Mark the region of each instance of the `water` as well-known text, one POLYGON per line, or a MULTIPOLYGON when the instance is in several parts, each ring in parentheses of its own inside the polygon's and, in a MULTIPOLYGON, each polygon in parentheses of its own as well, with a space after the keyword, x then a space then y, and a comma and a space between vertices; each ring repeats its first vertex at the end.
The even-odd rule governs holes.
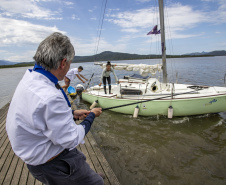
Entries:
POLYGON ((11 100, 14 93, 16 87, 23 76, 26 70, 32 67, 21 67, 19 68, 10 68, 0 69, 0 108, 1 108, 7 103, 11 100))
MULTIPOLYGON (((96 118, 92 128, 92 132, 106 158, 116 174, 122 185, 137 185, 156 184, 160 185, 169 184, 191 184, 220 185, 226 184, 226 112, 215 114, 174 118, 171 121, 164 117, 139 117, 135 119, 130 115, 125 115, 116 113, 109 111, 104 111, 100 118, 96 118)), ((206 57, 204 58, 190 58, 174 59, 168 60, 167 67, 170 82, 176 80, 174 73, 178 72, 178 82, 187 84, 224 86, 223 78, 226 71, 226 57, 206 57)), ((19 80, 22 76, 26 68, 16 68, 14 69, 0 69, 0 97, 1 103, 11 98, 17 84, 19 80)), ((91 85, 99 83, 99 77, 102 71, 98 66, 94 66, 92 62, 82 64, 72 64, 72 67, 82 65, 84 68, 83 75, 88 78, 95 72, 94 81, 91 85)), ((154 64, 159 62, 159 60, 140 60, 136 61, 122 61, 122 62, 154 64)), ((129 73, 122 71, 116 71, 117 77, 122 77, 129 73)), ((81 107, 88 109, 89 104, 81 101, 81 107)), ((73 87, 81 81, 76 80, 72 82, 73 87)), ((161 79, 161 77, 158 73, 156 76, 161 79)))

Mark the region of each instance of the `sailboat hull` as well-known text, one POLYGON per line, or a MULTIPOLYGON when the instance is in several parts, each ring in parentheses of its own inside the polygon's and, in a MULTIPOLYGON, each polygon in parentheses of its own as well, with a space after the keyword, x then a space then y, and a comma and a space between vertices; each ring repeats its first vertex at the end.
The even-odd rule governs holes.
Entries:
MULTIPOLYGON (((112 109, 110 110, 116 112, 127 114, 133 114, 134 110, 137 105, 139 106, 139 115, 144 116, 163 115, 168 116, 168 107, 171 106, 173 107, 173 116, 179 116, 196 115, 212 113, 216 113, 226 111, 226 94, 219 94, 221 95, 216 95, 204 97, 189 98, 183 99, 184 98, 178 99, 180 98, 170 99, 164 99, 149 101, 144 103, 140 103, 133 105, 112 109)), ((98 100, 98 107, 106 108, 111 107, 132 103, 134 103, 141 100, 129 99, 123 99, 115 97, 110 98, 101 96, 94 95, 88 92, 84 92, 82 95, 83 100, 88 101, 86 102, 92 103, 96 100, 98 100)))

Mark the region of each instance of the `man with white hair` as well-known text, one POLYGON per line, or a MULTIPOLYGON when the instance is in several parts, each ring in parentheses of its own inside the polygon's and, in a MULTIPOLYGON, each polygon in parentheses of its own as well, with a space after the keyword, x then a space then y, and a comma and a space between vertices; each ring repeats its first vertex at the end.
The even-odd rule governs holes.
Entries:
POLYGON ((17 156, 18 156, 26 163, 29 170, 33 176, 44 184, 53 185, 103 185, 103 179, 91 169, 87 163, 84 155, 76 149, 76 146, 83 142, 83 139, 90 129, 95 117, 98 117, 101 113, 101 108, 95 108, 90 111, 84 110, 78 110, 72 111, 66 95, 58 83, 59 80, 63 80, 70 67, 70 65, 75 54, 74 49, 68 37, 58 32, 52 34, 41 42, 34 57, 36 63, 33 70, 27 70, 17 87, 11 102, 7 117, 6 126, 7 133, 13 150, 17 156), (75 124, 73 119, 85 119, 80 125, 75 124))

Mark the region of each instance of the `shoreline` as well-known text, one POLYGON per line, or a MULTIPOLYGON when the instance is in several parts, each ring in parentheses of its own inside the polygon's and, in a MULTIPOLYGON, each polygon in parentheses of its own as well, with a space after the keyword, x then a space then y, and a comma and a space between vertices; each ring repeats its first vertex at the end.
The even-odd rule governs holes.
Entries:
MULTIPOLYGON (((23 62, 22 64, 18 63, 19 64, 7 65, 0 65, 0 69, 9 68, 25 67, 34 66, 35 62, 28 62, 27 64, 23 62)), ((186 55, 182 56, 178 55, 179 56, 175 55, 171 55, 167 56, 168 59, 177 58, 187 58, 204 57, 217 57, 214 55, 204 55, 192 56, 186 55)), ((140 58, 128 59, 112 60, 114 61, 133 60, 137 60, 154 59, 160 59, 161 57, 157 55, 156 57, 146 57, 142 58, 142 57, 140 58)), ((84 61, 80 60, 82 61, 74 61, 71 63, 82 63, 95 62, 93 61, 84 61)), ((97 62, 102 62, 107 60, 97 60, 99 61, 94 61, 97 62)), ((109 60, 111 60, 110 58, 109 60)))

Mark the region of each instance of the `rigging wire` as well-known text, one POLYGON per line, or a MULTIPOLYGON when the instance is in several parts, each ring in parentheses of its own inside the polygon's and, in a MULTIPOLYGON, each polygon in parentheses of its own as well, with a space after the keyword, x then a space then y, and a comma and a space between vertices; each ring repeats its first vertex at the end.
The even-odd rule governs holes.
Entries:
MULTIPOLYGON (((101 20, 103 10, 104 2, 104 0, 102 0, 101 9, 99 17, 99 20, 96 34, 96 38, 94 50, 94 55, 96 54, 96 50, 98 39, 98 37, 100 29, 101 22, 102 18, 101 20)), ((94 62, 95 60, 95 56, 94 57, 94 62)))
MULTIPOLYGON (((149 64, 151 63, 151 59, 154 59, 158 61, 158 64, 161 64, 161 59, 159 59, 159 56, 161 56, 160 51, 161 51, 160 46, 160 37, 157 33, 156 35, 151 35, 150 38, 150 51, 149 60, 149 64), (155 50, 152 55, 151 57, 152 49, 154 49, 155 50), (155 48, 152 47, 152 46, 155 41, 155 48), (156 38, 151 38, 154 37, 156 38)), ((155 0, 154 3, 154 5, 152 9, 154 15, 153 18, 153 26, 156 25, 160 25, 159 22, 158 8, 158 4, 157 0, 155 0)), ((154 74, 153 76, 155 76, 154 74)))
MULTIPOLYGON (((99 35, 98 34, 97 44, 95 49, 94 60, 95 62, 97 51, 98 53, 100 39, 102 31, 103 24, 106 10, 107 2, 109 0, 105 0, 105 2, 103 14, 101 22, 100 27, 98 27, 99 35)), ((104 3, 104 0, 103 1, 104 3)))
MULTIPOLYGON (((101 7, 101 9, 99 19, 98 26, 96 34, 96 39, 95 43, 94 52, 93 58, 94 62, 96 61, 96 57, 99 47, 100 40, 101 36, 102 29, 105 15, 107 3, 107 0, 102 0, 101 7)), ((97 76, 96 75, 93 77, 92 84, 93 86, 94 84, 97 80, 97 76)), ((93 64, 92 66, 92 73, 94 73, 94 68, 95 68, 93 64)))
MULTIPOLYGON (((168 7, 166 4, 165 8, 166 18, 166 25, 168 30, 167 32, 169 43, 168 41, 169 45, 168 43, 170 53, 172 54, 170 55, 174 55, 174 51, 172 38, 170 25, 169 22, 169 14, 168 7)), ((172 75, 172 79, 175 83, 176 79, 175 81, 175 75, 173 75, 178 73, 178 72, 176 68, 175 61, 172 57, 170 61, 172 73, 171 77, 172 75), (175 68, 175 73, 174 71, 175 68)), ((168 0, 167 3, 168 5, 168 0)))
MULTIPOLYGON (((162 56, 161 41, 161 34, 154 35, 156 36, 156 59, 158 60, 158 64, 162 64, 162 59, 161 55, 162 56), (160 55, 160 60, 159 58, 160 55)), ((156 9, 155 7, 156 19, 156 25, 159 25, 160 33, 161 31, 160 24, 159 9, 158 2, 159 1, 155 0, 155 5, 156 9)), ((158 74, 158 80, 161 81, 162 81, 162 74, 158 74)))

